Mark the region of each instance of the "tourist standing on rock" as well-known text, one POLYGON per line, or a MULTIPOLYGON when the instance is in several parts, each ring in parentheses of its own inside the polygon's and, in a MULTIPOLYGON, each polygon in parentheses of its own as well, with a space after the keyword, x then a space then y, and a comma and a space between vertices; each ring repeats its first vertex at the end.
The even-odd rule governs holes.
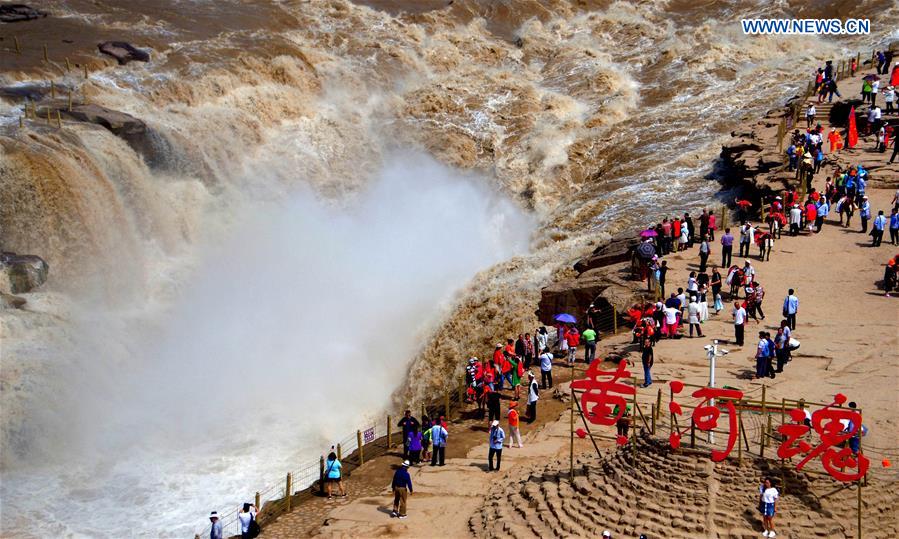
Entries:
POLYGON ((212 511, 209 518, 211 522, 210 535, 210 539, 223 539, 223 531, 221 522, 218 515, 217 511, 212 511))
POLYGON ((590 364, 595 359, 596 343, 597 335, 595 330, 591 328, 587 328, 580 336, 584 339, 585 357, 584 355, 585 363, 590 364))
POLYGON ((641 387, 646 388, 652 384, 651 369, 654 364, 654 356, 652 339, 646 337, 643 342, 642 358, 642 363, 644 374, 644 382, 641 387))
POLYGON ((448 435, 446 428, 442 425, 440 421, 436 421, 431 430, 431 441, 433 449, 432 452, 431 466, 444 466, 445 456, 445 451, 448 435))
POLYGON ((338 459, 336 454, 333 451, 329 453, 325 466, 325 485, 328 499, 332 499, 332 490, 333 484, 337 484, 339 496, 343 497, 346 496, 342 481, 342 465, 338 459))
POLYGON ((507 416, 509 428, 509 448, 512 448, 513 442, 517 442, 519 448, 523 447, 519 428, 520 420, 520 416, 517 410, 518 402, 513 400, 509 405, 509 409, 507 413, 507 416))
POLYGON ((410 475, 408 470, 410 463, 407 459, 395 472, 392 481, 392 489, 394 493, 394 497, 393 510, 390 516, 404 519, 407 517, 407 496, 413 492, 413 488, 410 475))
POLYGON ((722 248, 722 261, 721 266, 725 268, 731 267, 732 259, 732 245, 734 241, 734 237, 731 234, 730 228, 726 228, 724 235, 721 236, 720 241, 722 248))
POLYGON ((536 420, 537 414, 537 402, 539 398, 539 392, 538 385, 532 372, 528 372, 528 389, 527 412, 527 423, 532 423, 536 420))
MULTIPOLYGON (((541 383, 543 389, 553 388, 552 372, 553 360, 554 359, 553 355, 548 348, 544 348, 542 353, 539 358, 539 361, 541 373, 541 383)), ((527 372, 530 376, 530 371, 527 372)))
POLYGON ((252 539, 258 536, 260 531, 256 518, 258 510, 255 506, 249 503, 244 503, 241 509, 238 513, 238 522, 241 535, 241 539, 252 539))
POLYGON ((502 451, 505 438, 505 434, 503 430, 500 426, 500 422, 496 420, 492 422, 489 432, 488 467, 488 471, 500 471, 502 451), (495 469, 493 463, 495 455, 496 459, 496 464, 495 469))
POLYGON ((770 478, 766 478, 763 485, 760 489, 760 497, 763 519, 763 525, 764 529, 763 536, 768 537, 776 537, 773 520, 776 513, 776 504, 779 498, 779 492, 773 486, 770 478))
POLYGON ((420 428, 420 424, 418 420, 413 417, 410 410, 405 410, 404 415, 400 420, 397 426, 402 428, 403 438, 403 459, 408 461, 409 455, 409 447, 408 443, 409 435, 412 432, 413 428, 418 429, 420 428))
POLYGON ((775 373, 782 373, 787 360, 787 353, 789 344, 787 335, 784 330, 783 325, 778 329, 774 338, 775 348, 775 353, 777 365, 775 373))
POLYGON ((792 288, 788 290, 788 294, 783 303, 783 315, 787 322, 787 323, 791 330, 795 330, 796 326, 796 318, 799 306, 799 300, 792 288))
POLYGON ((736 346, 743 346, 744 342, 744 329, 747 315, 746 311, 739 302, 734 302, 734 308, 732 311, 732 316, 734 321, 735 339, 736 346))

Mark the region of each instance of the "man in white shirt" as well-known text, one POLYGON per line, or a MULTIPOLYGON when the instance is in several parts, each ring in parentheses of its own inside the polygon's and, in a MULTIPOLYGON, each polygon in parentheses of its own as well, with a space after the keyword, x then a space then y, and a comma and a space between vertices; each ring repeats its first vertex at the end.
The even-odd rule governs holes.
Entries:
POLYGON ((553 355, 548 348, 545 348, 540 356, 541 382, 543 389, 553 388, 552 371, 552 362, 554 358, 553 355))
POLYGON ((744 328, 747 314, 746 311, 739 302, 734 302, 734 307, 732 314, 734 320, 735 336, 735 341, 737 346, 743 346, 744 342, 744 328))
POLYGON ((806 114, 807 128, 810 128, 814 123, 816 114, 816 110, 814 104, 809 104, 806 114))
POLYGON ((238 512, 238 516, 239 526, 242 537, 248 537, 250 532, 251 522, 256 519, 257 512, 257 508, 253 505, 249 503, 244 503, 241 511, 238 512))
POLYGON ((794 205, 790 210, 790 236, 797 236, 801 227, 802 211, 798 205, 794 205))
POLYGON ((665 333, 668 338, 674 338, 677 332, 678 326, 677 318, 681 311, 677 308, 671 306, 667 306, 663 309, 664 317, 663 333, 665 333))

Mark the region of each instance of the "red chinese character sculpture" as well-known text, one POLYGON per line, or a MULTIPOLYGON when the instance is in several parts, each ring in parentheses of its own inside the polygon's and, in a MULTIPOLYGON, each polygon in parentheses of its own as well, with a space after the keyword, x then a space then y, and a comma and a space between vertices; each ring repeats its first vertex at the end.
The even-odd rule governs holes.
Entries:
POLYGON ((721 462, 730 454, 737 440, 738 434, 737 416, 734 401, 743 399, 743 392, 731 389, 722 389, 711 387, 699 388, 691 395, 695 398, 703 398, 702 403, 694 409, 692 416, 694 424, 699 430, 708 431, 715 429, 721 412, 716 405, 710 404, 711 400, 717 398, 726 398, 725 404, 729 417, 729 428, 727 445, 725 450, 711 450, 711 457, 714 462, 721 462))
MULTIPOLYGON (((821 443, 813 448, 808 442, 798 440, 811 430, 808 426, 800 423, 805 417, 803 410, 791 410, 790 417, 798 423, 779 426, 778 431, 786 437, 777 453, 780 458, 789 458, 801 454, 807 454, 795 467, 799 471, 810 461, 820 455, 822 465, 829 475, 839 481, 849 482, 861 479, 867 472, 869 465, 868 459, 860 453, 856 455, 850 447, 838 447, 858 434, 862 424, 862 416, 857 410, 836 408, 831 405, 816 411, 812 414, 812 427, 819 435, 821 443), (845 469, 856 470, 847 473, 845 469)), ((836 396, 835 403, 840 404, 846 400, 842 394, 836 396)))
POLYGON ((628 402, 621 395, 634 396, 637 389, 633 386, 619 382, 620 378, 631 378, 631 373, 626 370, 626 361, 622 360, 615 371, 604 371, 600 369, 601 361, 597 360, 591 363, 586 373, 587 378, 571 382, 571 388, 584 390, 581 399, 581 405, 589 421, 596 424, 610 426, 615 425, 624 413, 628 402), (612 415, 616 405, 618 410, 617 414, 612 415), (601 378, 610 378, 605 381, 601 378), (593 405, 588 407, 588 403, 593 405))

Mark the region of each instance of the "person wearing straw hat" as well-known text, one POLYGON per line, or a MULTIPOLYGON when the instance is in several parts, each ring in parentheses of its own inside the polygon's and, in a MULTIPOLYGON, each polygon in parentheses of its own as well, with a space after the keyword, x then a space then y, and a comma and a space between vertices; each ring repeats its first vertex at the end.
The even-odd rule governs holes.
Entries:
POLYGON ((217 511, 212 511, 209 517, 211 522, 210 535, 210 539, 223 539, 223 531, 221 522, 219 517, 217 511))
POLYGON ((407 518, 407 496, 413 492, 413 488, 410 475, 408 469, 411 465, 409 461, 405 460, 402 464, 395 472, 392 482, 392 489, 394 493, 394 501, 391 516, 401 519, 407 518))
POLYGON ((498 420, 494 420, 491 424, 489 432, 488 467, 488 471, 500 471, 502 450, 505 438, 505 434, 498 420), (496 467, 493 466, 494 456, 496 457, 496 467))

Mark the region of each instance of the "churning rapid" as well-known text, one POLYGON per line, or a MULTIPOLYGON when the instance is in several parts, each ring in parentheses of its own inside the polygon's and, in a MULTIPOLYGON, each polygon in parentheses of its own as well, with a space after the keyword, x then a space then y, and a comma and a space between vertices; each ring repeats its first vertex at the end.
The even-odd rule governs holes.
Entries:
POLYGON ((538 291, 601 236, 706 203, 718 187, 706 178, 730 126, 795 94, 796 72, 812 68, 822 58, 897 34, 898 9, 893 2, 723 2, 493 1, 292 1, 154 0, 113 8, 85 0, 45 1, 48 18, 0 27, 27 45, 49 41, 49 54, 91 64, 89 78, 5 52, 0 103, 0 239, 3 250, 40 255, 50 263, 50 282, 27 296, 27 308, 0 310, 2 318, 2 534, 21 536, 191 536, 210 509, 233 508, 253 492, 390 404, 390 394, 408 403, 456 379, 461 358, 488 350, 496 335, 531 327, 538 291), (47 99, 49 77, 76 99, 125 112, 147 124, 141 140, 128 142, 95 125, 67 122, 61 130, 32 120, 19 129, 25 96, 47 99), (742 17, 869 17, 876 37, 864 40, 743 36, 738 21, 742 17), (150 62, 101 66, 95 43, 117 38, 151 50, 150 62))

